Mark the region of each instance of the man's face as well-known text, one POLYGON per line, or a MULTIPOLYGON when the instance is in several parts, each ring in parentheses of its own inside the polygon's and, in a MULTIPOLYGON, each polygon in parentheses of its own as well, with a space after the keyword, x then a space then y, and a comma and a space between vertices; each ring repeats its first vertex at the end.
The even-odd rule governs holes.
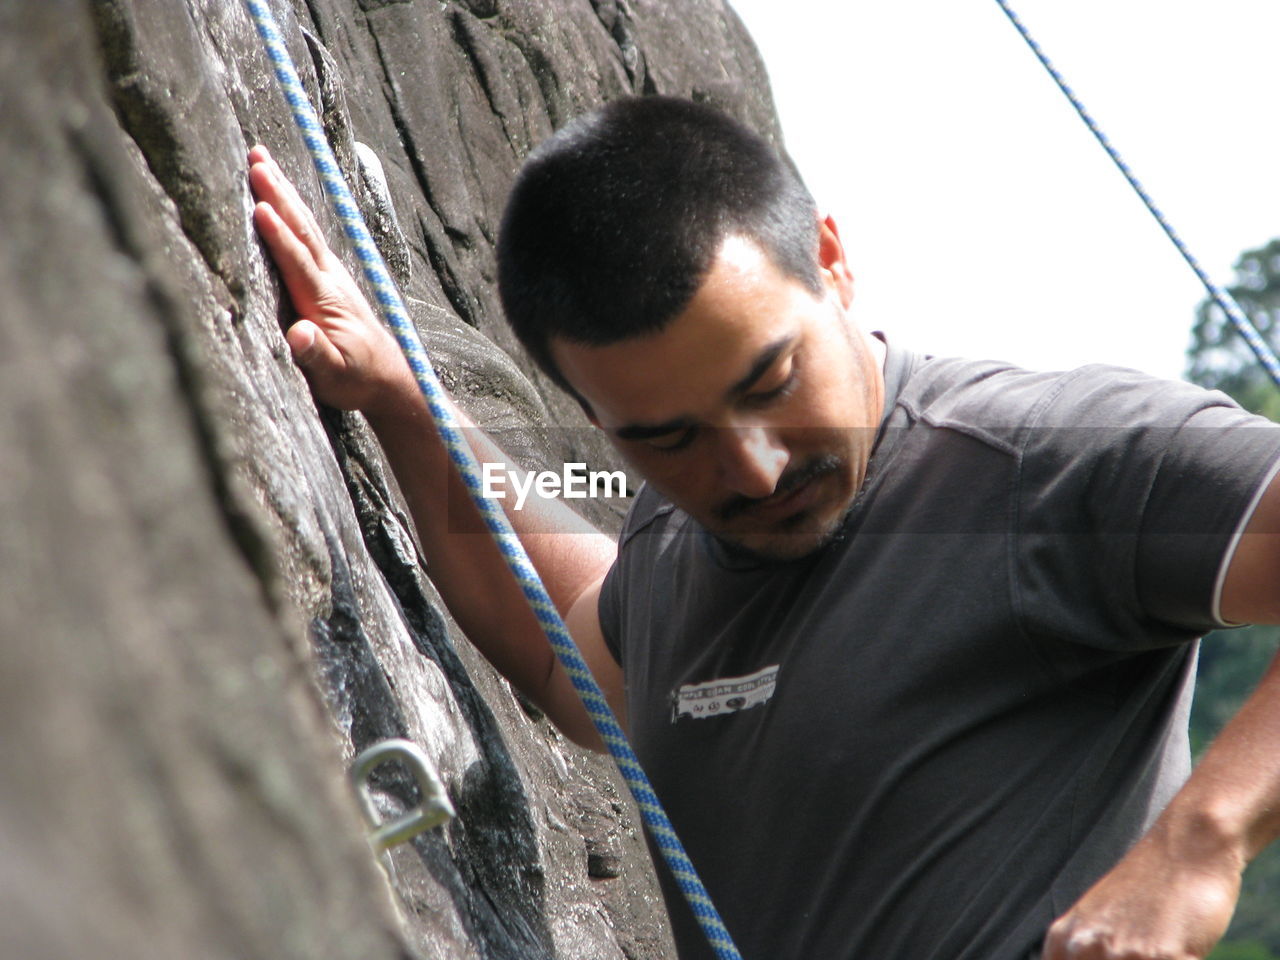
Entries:
POLYGON ((824 292, 818 297, 799 282, 783 275, 753 242, 727 237, 706 279, 685 310, 659 332, 597 348, 554 339, 551 352, 562 373, 589 405, 593 418, 627 460, 656 489, 721 540, 768 559, 792 559, 816 550, 835 533, 861 484, 883 404, 883 383, 878 355, 846 316, 853 286, 833 224, 824 222, 819 257, 824 292))

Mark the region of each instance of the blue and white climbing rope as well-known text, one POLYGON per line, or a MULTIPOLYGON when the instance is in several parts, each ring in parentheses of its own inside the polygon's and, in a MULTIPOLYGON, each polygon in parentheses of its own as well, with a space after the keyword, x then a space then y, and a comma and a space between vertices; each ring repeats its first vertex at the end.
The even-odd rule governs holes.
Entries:
POLYGON ((327 141, 265 0, 244 0, 330 200, 351 242, 383 313, 410 365, 450 456, 531 607, 634 796, 645 821, 713 949, 720 960, 742 960, 628 742, 500 506, 483 496, 480 472, 475 457, 443 400, 444 393, 380 254, 367 229, 327 141))
POLYGON ((1280 360, 1230 293, 1214 283, 1116 149, 1020 19, 1005 0, 995 0, 1001 9, 1133 189, 1202 283, 1211 298, 1238 331, 1275 382, 1280 386, 1280 360))

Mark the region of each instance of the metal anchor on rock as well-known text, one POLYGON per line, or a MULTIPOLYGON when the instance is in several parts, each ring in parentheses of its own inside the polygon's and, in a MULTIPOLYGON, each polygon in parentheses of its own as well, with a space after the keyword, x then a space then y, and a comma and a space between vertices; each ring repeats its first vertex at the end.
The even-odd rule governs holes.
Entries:
POLYGON ((434 765, 423 750, 412 742, 402 739, 390 739, 373 745, 361 752, 352 763, 350 774, 365 817, 370 827, 369 844, 379 854, 428 830, 446 823, 456 815, 434 765), (420 804, 393 820, 383 824, 369 788, 368 777, 379 765, 395 759, 405 764, 417 781, 422 797, 420 804))

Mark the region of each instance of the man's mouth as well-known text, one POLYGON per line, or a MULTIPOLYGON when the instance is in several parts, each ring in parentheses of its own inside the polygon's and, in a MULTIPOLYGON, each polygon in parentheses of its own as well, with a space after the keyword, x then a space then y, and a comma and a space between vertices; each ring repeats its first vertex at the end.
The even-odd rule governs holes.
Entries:
POLYGON ((842 464, 838 457, 829 454, 817 458, 790 472, 783 475, 772 494, 764 498, 733 497, 717 510, 720 521, 727 522, 739 516, 748 516, 761 519, 774 519, 791 511, 805 508, 814 494, 818 480, 839 470, 842 464))

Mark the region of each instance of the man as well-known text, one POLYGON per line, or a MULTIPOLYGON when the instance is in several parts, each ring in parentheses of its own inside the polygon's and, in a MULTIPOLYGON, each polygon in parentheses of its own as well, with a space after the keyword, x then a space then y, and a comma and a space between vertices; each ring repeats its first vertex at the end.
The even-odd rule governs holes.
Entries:
MULTIPOLYGON (((529 159, 514 188, 500 237, 500 286, 509 320, 531 354, 646 478, 616 549, 551 502, 511 515, 572 633, 620 717, 745 958, 1003 959, 1204 957, 1227 926, 1244 864, 1280 832, 1280 671, 1274 668, 1187 782, 1186 718, 1197 635, 1219 624, 1280 621, 1280 433, 1213 394, 1104 367, 1044 376, 993 364, 914 357, 859 329, 849 316, 854 284, 834 222, 821 218, 797 177, 761 140, 715 112, 679 100, 648 98, 618 102, 563 129, 529 159)), ((451 535, 446 506, 459 489, 400 356, 265 150, 250 153, 257 222, 301 315, 287 339, 321 402, 366 412, 405 490, 437 585, 469 637, 574 740, 597 744, 580 705, 487 540, 451 535)), ((709 955, 682 904, 668 895, 682 958, 709 955)))

